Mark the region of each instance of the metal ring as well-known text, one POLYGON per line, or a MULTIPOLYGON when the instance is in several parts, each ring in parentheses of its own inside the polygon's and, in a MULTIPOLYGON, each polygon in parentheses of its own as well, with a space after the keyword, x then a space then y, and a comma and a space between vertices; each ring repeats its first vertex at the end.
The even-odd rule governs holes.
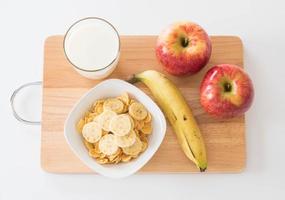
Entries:
POLYGON ((31 121, 24 119, 21 117, 19 115, 16 111, 14 105, 14 100, 19 91, 21 91, 23 88, 35 85, 41 85, 42 83, 42 81, 35 81, 37 82, 32 82, 24 84, 18 88, 14 91, 10 98, 10 102, 13 114, 16 119, 21 122, 25 124, 32 125, 40 125, 41 123, 41 121, 31 121))

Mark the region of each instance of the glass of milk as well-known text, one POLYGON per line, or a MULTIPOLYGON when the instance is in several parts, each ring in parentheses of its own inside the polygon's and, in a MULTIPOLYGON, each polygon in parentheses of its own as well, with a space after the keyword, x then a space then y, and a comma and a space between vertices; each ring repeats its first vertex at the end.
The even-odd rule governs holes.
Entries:
POLYGON ((64 51, 67 59, 72 65, 76 71, 85 77, 92 79, 102 79, 106 77, 112 73, 118 63, 120 51, 120 39, 119 35, 117 31, 113 25, 107 21, 103 19, 95 17, 88 17, 80 20, 76 22, 70 27, 65 35, 64 40, 64 51))

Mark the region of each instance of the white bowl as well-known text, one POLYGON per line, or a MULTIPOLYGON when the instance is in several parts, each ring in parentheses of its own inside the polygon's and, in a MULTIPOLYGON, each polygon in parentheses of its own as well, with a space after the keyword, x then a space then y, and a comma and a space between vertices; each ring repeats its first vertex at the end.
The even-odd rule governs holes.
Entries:
POLYGON ((77 103, 72 109, 65 122, 64 129, 64 135, 68 144, 77 157, 91 169, 101 175, 113 178, 122 178, 133 174, 145 165, 152 157, 158 149, 162 142, 166 131, 166 123, 164 115, 159 108, 153 101, 153 100, 138 88, 124 81, 116 79, 109 79, 98 84, 87 92, 77 103), (145 152, 144 152, 137 158, 127 163, 121 163, 116 165, 112 164, 103 165, 99 164, 92 158, 88 154, 88 152, 83 143, 81 135, 77 133, 76 126, 77 122, 82 118, 84 114, 90 107, 95 100, 102 98, 120 96, 123 92, 127 92, 136 99, 143 104, 152 115, 153 132, 149 137, 149 145, 145 152))

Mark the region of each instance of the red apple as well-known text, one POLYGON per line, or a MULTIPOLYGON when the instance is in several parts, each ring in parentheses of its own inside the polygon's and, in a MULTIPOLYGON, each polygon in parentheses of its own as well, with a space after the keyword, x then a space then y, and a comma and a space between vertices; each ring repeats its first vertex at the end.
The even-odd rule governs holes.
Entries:
POLYGON ((251 105, 253 100, 254 95, 254 91, 252 82, 250 78, 246 72, 242 68, 235 65, 227 64, 221 64, 213 67, 207 72, 201 84, 200 91, 200 102, 203 107, 205 111, 214 116, 224 118, 229 118, 241 115, 247 111, 251 105))
POLYGON ((197 24, 190 22, 179 22, 171 25, 167 28, 159 35, 156 46, 156 54, 158 59, 163 65, 165 70, 169 73, 173 75, 179 75, 194 74, 201 70, 208 62, 210 58, 212 46, 209 37, 202 27, 197 24))

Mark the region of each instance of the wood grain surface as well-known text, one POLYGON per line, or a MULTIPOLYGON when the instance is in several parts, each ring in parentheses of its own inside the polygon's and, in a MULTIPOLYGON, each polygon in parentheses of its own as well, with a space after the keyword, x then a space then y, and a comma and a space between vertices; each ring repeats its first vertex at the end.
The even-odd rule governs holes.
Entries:
MULTIPOLYGON (((99 82, 94 80, 89 80, 79 75, 72 67, 65 58, 63 50, 63 36, 51 36, 45 41, 44 52, 44 71, 43 94, 41 147, 41 164, 43 169, 49 172, 58 173, 89 173, 92 171, 80 161, 71 151, 65 140, 63 133, 63 126, 67 115, 73 106, 80 97, 99 82)), ((193 76, 179 78, 168 75, 168 77, 176 83, 186 98, 199 124, 206 143, 208 159, 208 168, 207 172, 239 172, 245 167, 245 121, 244 116, 228 120, 220 120, 214 119, 204 112, 199 103, 199 87, 201 80, 207 69, 216 64, 225 63, 237 64, 243 67, 243 55, 242 42, 238 37, 232 36, 212 36, 211 39, 213 46, 212 56, 207 66, 197 74, 193 76)), ((110 78, 126 79, 131 74, 139 72, 148 69, 162 70, 160 65, 156 59, 154 49, 156 40, 156 36, 121 36, 121 56, 118 66, 110 78)), ((150 162, 145 165, 140 172, 167 173, 175 173, 198 172, 198 171, 192 162, 185 157, 177 142, 175 134, 168 123, 166 136, 161 146, 150 162)), ((140 84, 136 85, 151 96, 147 88, 140 84)))

